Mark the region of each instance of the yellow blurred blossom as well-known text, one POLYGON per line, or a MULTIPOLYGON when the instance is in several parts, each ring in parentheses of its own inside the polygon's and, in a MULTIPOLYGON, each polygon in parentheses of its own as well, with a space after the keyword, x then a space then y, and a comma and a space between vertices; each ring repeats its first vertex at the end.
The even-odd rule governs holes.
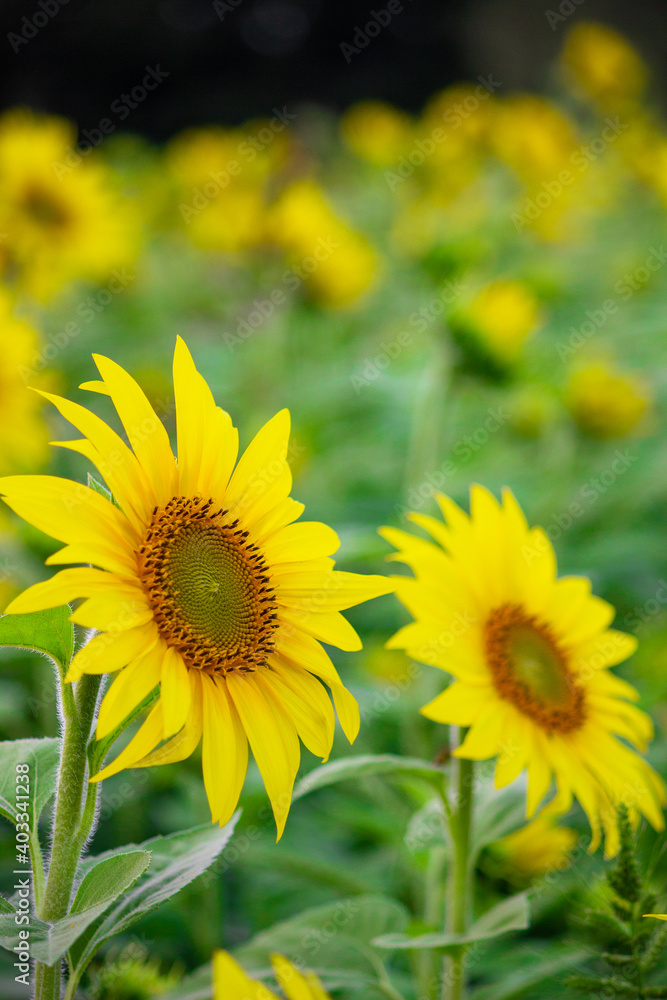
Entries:
POLYGON ((77 151, 75 129, 65 119, 38 116, 24 110, 12 110, 0 118, 0 224, 7 277, 21 289, 40 299, 47 298, 71 279, 105 280, 115 268, 132 262, 137 251, 137 233, 130 213, 114 189, 112 174, 91 153, 85 157, 77 151))
POLYGON ((288 154, 289 146, 284 123, 274 116, 269 122, 250 122, 245 129, 228 130, 216 127, 189 130, 177 136, 168 146, 166 157, 168 170, 175 183, 179 200, 178 211, 189 237, 195 245, 207 250, 238 252, 264 243, 266 235, 264 225, 269 185, 274 174, 283 164, 288 154))
POLYGON ((585 95, 605 108, 615 108, 624 103, 638 99, 645 87, 647 75, 645 66, 639 55, 621 35, 607 25, 590 22, 579 22, 571 30, 567 38, 562 55, 563 65, 578 87, 585 95))
POLYGON ((530 879, 552 872, 562 871, 571 864, 571 853, 577 841, 577 834, 575 830, 557 825, 558 817, 547 805, 536 818, 518 830, 491 845, 490 851, 506 870, 506 874, 511 878, 530 879))
POLYGON ((411 141, 413 129, 410 117, 403 112, 383 102, 371 100, 356 103, 346 111, 341 120, 341 134, 348 147, 361 158, 374 165, 382 167, 393 165, 405 151, 411 141))
POLYGON ((351 305, 374 284, 380 267, 377 254, 369 242, 340 218, 319 185, 313 179, 302 179, 291 184, 278 199, 268 214, 267 225, 269 234, 273 241, 284 249, 295 275, 300 279, 307 294, 324 306, 335 308, 351 305))
POLYGON ((0 367, 0 471, 3 473, 19 469, 23 471, 35 470, 44 464, 48 456, 48 432, 41 415, 41 400, 37 393, 26 391, 26 381, 31 380, 33 385, 37 374, 34 368, 39 346, 37 333, 29 324, 13 315, 12 299, 6 289, 0 289, 0 349, 2 360, 0 367))
POLYGON ((492 121, 491 143, 496 155, 511 167, 527 185, 557 177, 560 171, 570 165, 572 155, 577 147, 577 133, 574 125, 561 110, 544 98, 535 95, 519 94, 498 102, 497 109, 492 121))
POLYGON ((651 394, 643 378, 635 374, 621 372, 607 362, 598 362, 576 370, 571 374, 566 389, 566 403, 571 414, 582 431, 591 436, 601 438, 611 438, 624 435, 635 429, 646 414, 651 402, 651 394))
POLYGON ((452 319, 452 326, 468 336, 472 336, 480 348, 494 360, 503 364, 510 364, 518 358, 526 341, 539 326, 541 319, 538 301, 528 287, 519 281, 501 278, 492 282, 482 289, 470 303, 463 307, 452 319))

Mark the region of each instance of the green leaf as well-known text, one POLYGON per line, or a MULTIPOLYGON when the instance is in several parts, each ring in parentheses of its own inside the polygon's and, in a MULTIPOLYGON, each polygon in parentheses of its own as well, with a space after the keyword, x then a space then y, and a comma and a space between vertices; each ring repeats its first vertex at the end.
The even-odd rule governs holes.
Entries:
POLYGON ((367 895, 344 899, 307 910, 262 932, 234 952, 235 956, 250 973, 260 975, 270 968, 270 955, 274 952, 282 953, 297 965, 312 969, 327 983, 343 969, 348 980, 345 985, 370 988, 376 984, 383 962, 371 943, 378 935, 402 931, 407 925, 410 916, 404 906, 395 899, 377 895, 367 895))
POLYGON ((18 934, 19 930, 28 930, 30 934, 30 941, 31 951, 34 956, 33 946, 45 940, 50 926, 33 917, 28 924, 17 925, 14 914, 1 914, 0 919, 0 946, 11 951, 19 941, 18 934))
MULTIPOLYGON (((175 894, 207 870, 230 840, 240 813, 239 811, 223 829, 210 823, 167 836, 153 838, 138 846, 139 852, 149 852, 151 856, 150 867, 133 888, 118 900, 71 950, 70 958, 77 974, 86 966, 99 946, 110 937, 127 929, 147 913, 175 894)), ((90 859, 80 868, 90 874, 93 870, 91 860, 101 864, 118 857, 120 851, 113 851, 94 859, 90 859)), ((125 853, 138 845, 130 845, 120 849, 125 853)))
POLYGON ((100 861, 87 872, 78 889, 71 910, 72 914, 83 912, 93 906, 111 901, 130 888, 149 866, 151 859, 150 851, 137 850, 117 854, 100 861))
POLYGON ((74 627, 69 618, 72 612, 68 605, 28 614, 13 614, 0 616, 0 646, 29 649, 47 655, 57 666, 61 672, 65 672, 72 658, 74 643, 74 627))
POLYGON ((472 855, 475 859, 485 846, 510 834, 526 824, 526 792, 525 781, 518 780, 502 789, 496 789, 493 785, 493 780, 482 782, 476 796, 472 829, 471 850, 472 855))
MULTIPOLYGON (((49 965, 54 965, 86 930, 108 907, 134 884, 150 863, 150 853, 145 851, 134 851, 117 855, 102 862, 91 869, 79 887, 70 914, 66 917, 51 924, 32 920, 29 926, 32 957, 49 965)), ((18 929, 12 918, 0 918, 1 922, 11 920, 13 928, 7 923, 3 929, 2 946, 12 949, 18 940, 18 929)))
POLYGON ((441 786, 446 772, 441 767, 420 759, 384 754, 386 755, 367 755, 344 758, 321 766, 313 770, 298 783, 294 791, 293 800, 296 800, 315 790, 346 780, 385 774, 395 774, 416 777, 441 786))
POLYGON ((493 907, 471 926, 465 934, 458 934, 434 932, 413 937, 403 934, 390 934, 378 938, 373 942, 377 947, 393 949, 429 949, 450 950, 461 945, 496 937, 510 931, 526 929, 530 924, 530 912, 527 893, 523 892, 504 900, 493 907))
POLYGON ((0 896, 0 915, 11 914, 15 914, 15 909, 13 905, 7 900, 4 897, 0 896))
POLYGON ((480 987, 471 993, 471 1000, 515 1000, 532 987, 548 981, 552 981, 566 970, 579 966, 590 959, 590 951, 573 950, 571 946, 567 946, 556 954, 543 955, 544 947, 538 953, 521 950, 514 953, 512 964, 513 968, 497 978, 492 984, 480 987))
POLYGON ((112 495, 110 490, 101 483, 89 472, 87 474, 87 483, 88 487, 112 503, 112 495))
POLYGON ((17 813, 25 811, 22 807, 17 810, 16 803, 16 787, 27 787, 29 794, 30 829, 34 832, 41 812, 55 792, 60 750, 60 740, 55 738, 37 738, 0 742, 0 813, 15 824, 17 813), (16 768, 18 764, 26 764, 30 767, 27 775, 30 779, 27 786, 23 783, 16 784, 17 773, 16 768))

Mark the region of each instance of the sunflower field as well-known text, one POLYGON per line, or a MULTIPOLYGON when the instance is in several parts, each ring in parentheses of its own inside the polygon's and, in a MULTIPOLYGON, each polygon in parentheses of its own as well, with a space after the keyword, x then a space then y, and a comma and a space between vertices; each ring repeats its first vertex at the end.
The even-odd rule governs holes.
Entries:
POLYGON ((532 1000, 667 997, 666 777, 667 773, 667 571, 664 546, 667 137, 649 67, 626 39, 604 24, 579 21, 566 32, 549 93, 509 93, 490 75, 448 86, 413 115, 377 100, 357 101, 339 117, 311 107, 278 108, 241 126, 188 128, 161 147, 110 125, 82 142, 72 122, 16 106, 0 116, 0 728, 0 994, 4 1000, 532 1000))

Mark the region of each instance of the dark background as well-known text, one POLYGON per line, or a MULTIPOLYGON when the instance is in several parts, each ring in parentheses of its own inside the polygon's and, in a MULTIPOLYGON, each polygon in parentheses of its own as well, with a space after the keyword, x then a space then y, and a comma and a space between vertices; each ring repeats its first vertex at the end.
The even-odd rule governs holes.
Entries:
POLYGON ((81 128, 94 128, 116 99, 140 84, 149 64, 170 74, 131 114, 122 127, 162 141, 185 126, 218 122, 230 125, 269 113, 273 107, 311 101, 338 111, 361 97, 382 98, 415 112, 434 91, 456 80, 490 74, 502 82, 502 90, 549 87, 553 59, 569 27, 578 19, 601 20, 621 30, 638 47, 657 75, 653 93, 663 94, 667 17, 667 0, 468 0, 402 0, 403 9, 359 53, 344 57, 340 43, 354 43, 356 27, 363 28, 373 12, 385 10, 386 0, 219 0, 220 13, 209 0, 43 0, 20 0, 0 0, 0 43, 5 49, 0 64, 0 94, 3 107, 21 104, 74 119, 81 128), (547 10, 563 18, 550 26, 547 10))

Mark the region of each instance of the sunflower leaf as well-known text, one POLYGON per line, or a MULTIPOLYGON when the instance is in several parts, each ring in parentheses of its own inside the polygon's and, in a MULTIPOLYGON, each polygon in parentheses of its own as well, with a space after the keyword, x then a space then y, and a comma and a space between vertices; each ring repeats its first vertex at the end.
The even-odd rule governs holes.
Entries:
POLYGON ((60 751, 60 740, 56 738, 36 738, 28 739, 0 742, 0 813, 15 824, 18 813, 28 811, 30 815, 29 826, 32 831, 37 830, 37 822, 42 811, 55 791, 60 751), (16 796, 17 788, 24 788, 28 793, 28 806, 27 811, 21 803, 17 807, 16 796), (27 765, 29 769, 25 774, 28 778, 28 782, 16 782, 20 775, 17 769, 17 765, 27 765))
POLYGON ((0 915, 11 914, 15 914, 15 909, 13 905, 6 899, 0 895, 0 915))
MULTIPOLYGON (((127 929, 143 916, 175 894, 210 868, 231 837, 241 812, 237 812, 230 822, 221 828, 208 824, 166 836, 158 836, 138 845, 128 845, 121 850, 126 853, 137 847, 137 853, 150 852, 151 864, 135 885, 92 925, 70 950, 70 962, 77 975, 84 969, 100 945, 109 938, 127 929)), ((97 859, 100 865, 120 856, 118 851, 112 851, 97 859)), ((88 859, 86 879, 95 870, 88 859)))
POLYGON ((514 832, 526 824, 526 790, 525 781, 518 780, 501 789, 494 788, 492 781, 484 782, 481 786, 475 800, 471 853, 475 858, 485 846, 514 832))
MULTIPOLYGON (((86 930, 121 896, 128 891, 147 868, 151 860, 149 852, 138 850, 116 855, 101 862, 90 870, 80 885, 71 910, 67 917, 50 924, 32 920, 29 924, 31 953, 34 958, 49 965, 54 965, 86 930)), ((18 929, 12 918, 0 917, 0 945, 11 950, 18 941, 18 929)))
POLYGON ((377 938, 372 942, 377 947, 402 950, 421 949, 435 949, 446 951, 459 946, 489 939, 511 931, 526 929, 530 924, 530 912, 527 893, 523 892, 505 899, 489 910, 483 916, 473 923, 466 933, 460 934, 434 932, 411 937, 405 934, 389 934, 377 938))
POLYGON ((74 626, 69 620, 72 612, 68 605, 27 614, 12 614, 0 616, 0 646, 29 649, 47 655, 56 665, 60 671, 65 672, 72 658, 74 643, 74 626))
POLYGON ((313 791, 345 780, 384 774, 394 774, 420 778, 441 788, 445 773, 442 767, 420 759, 385 754, 383 755, 367 755, 344 758, 316 768, 303 778, 294 789, 293 800, 298 799, 313 791))

